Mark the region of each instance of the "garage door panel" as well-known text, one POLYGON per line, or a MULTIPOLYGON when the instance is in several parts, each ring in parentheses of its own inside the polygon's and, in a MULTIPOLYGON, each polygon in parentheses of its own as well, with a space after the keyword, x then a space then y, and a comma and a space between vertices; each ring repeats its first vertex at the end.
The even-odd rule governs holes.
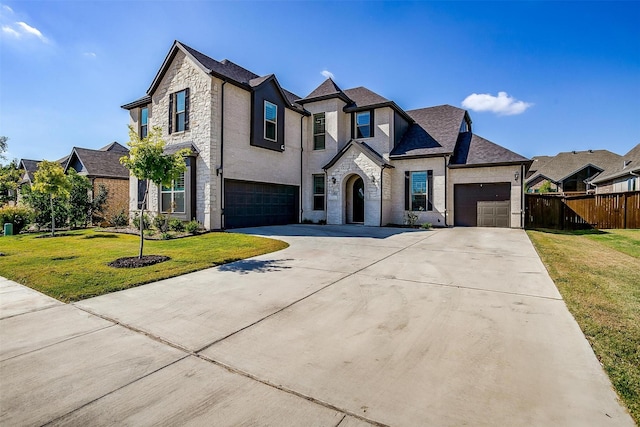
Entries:
POLYGON ((299 200, 299 187, 288 185, 230 180, 225 180, 225 228, 247 227, 269 225, 280 225, 298 222, 299 200))
POLYGON ((461 226, 502 227, 510 227, 510 199, 511 183, 479 183, 477 184, 458 184, 454 185, 454 225, 461 226))

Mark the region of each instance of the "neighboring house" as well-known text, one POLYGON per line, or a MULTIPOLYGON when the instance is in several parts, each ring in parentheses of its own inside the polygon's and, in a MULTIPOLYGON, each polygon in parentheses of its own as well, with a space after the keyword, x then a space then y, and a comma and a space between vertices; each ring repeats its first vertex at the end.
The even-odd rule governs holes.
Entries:
MULTIPOLYGON (((150 184, 148 206, 151 212, 166 212, 185 220, 196 219, 208 229, 293 223, 309 220, 334 224, 354 223, 375 226, 405 223, 409 210, 418 216, 417 224, 429 222, 436 226, 475 225, 523 227, 523 180, 530 164, 529 160, 472 133, 471 119, 467 111, 448 105, 405 111, 395 103, 363 87, 342 90, 329 78, 304 98, 282 88, 275 75, 259 76, 227 60, 217 61, 177 41, 171 48, 145 96, 121 107, 130 111, 130 123, 143 137, 153 125, 163 128, 168 153, 186 147, 192 151, 186 158, 188 171, 168 188, 158 188, 150 184)), ((146 184, 130 178, 130 210, 138 210, 146 184)))
POLYGON ((129 209, 129 170, 120 163, 119 159, 129 153, 129 149, 116 142, 114 142, 97 150, 74 147, 66 162, 65 173, 71 168, 75 169, 80 175, 84 175, 90 180, 92 187, 90 195, 91 199, 99 194, 100 186, 104 186, 108 191, 107 203, 102 212, 107 222, 116 215, 122 212, 128 215, 129 209))
POLYGON ((607 150, 589 150, 583 151, 562 152, 553 157, 541 156, 534 159, 533 166, 534 170, 525 181, 529 192, 538 192, 541 186, 546 182, 550 182, 552 191, 561 192, 588 192, 593 188, 587 183, 606 170, 623 161, 622 157, 607 150))
MULTIPOLYGON (((21 159, 17 168, 25 172, 24 173, 22 179, 18 184, 17 201, 20 202, 21 198, 21 192, 20 190, 23 185, 31 185, 34 181, 34 173, 38 170, 38 166, 41 160, 21 159)), ((62 166, 63 170, 66 166, 69 156, 66 156, 56 161, 62 166)))
POLYGON ((625 155, 622 158, 618 163, 613 166, 606 169, 599 175, 589 183, 596 187, 596 194, 613 193, 617 192, 640 191, 640 144, 638 144, 625 155))

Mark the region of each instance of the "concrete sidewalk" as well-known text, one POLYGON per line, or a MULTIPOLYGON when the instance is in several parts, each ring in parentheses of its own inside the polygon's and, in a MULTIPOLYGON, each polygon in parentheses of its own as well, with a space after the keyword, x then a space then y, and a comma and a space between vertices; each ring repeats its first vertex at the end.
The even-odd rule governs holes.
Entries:
POLYGON ((291 246, 282 251, 67 305, 6 280, 0 282, 0 425, 116 425, 318 425, 329 426, 400 425, 589 425, 634 426, 633 421, 617 401, 611 385, 522 230, 460 228, 424 231, 350 226, 304 226, 300 225, 239 230, 286 240, 291 246))

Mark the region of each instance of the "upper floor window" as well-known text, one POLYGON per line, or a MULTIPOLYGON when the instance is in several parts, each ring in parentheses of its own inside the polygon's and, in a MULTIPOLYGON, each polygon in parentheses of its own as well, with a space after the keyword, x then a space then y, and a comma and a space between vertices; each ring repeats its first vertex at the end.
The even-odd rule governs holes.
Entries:
POLYGON ((356 138, 367 138, 372 137, 371 116, 372 116, 371 111, 367 111, 363 112, 357 112, 355 118, 356 134, 356 138))
POLYGON ((264 138, 273 141, 277 141, 277 105, 265 100, 264 103, 264 138))
POLYGON ((173 181, 170 187, 161 186, 161 211, 164 213, 185 213, 185 179, 184 174, 181 177, 173 181))
POLYGON ((313 174, 313 210, 324 210, 325 200, 325 174, 313 174))
POLYGON ((325 113, 319 113, 313 115, 313 128, 314 150, 321 150, 325 149, 325 113))
POLYGON ((462 122, 461 124, 460 131, 458 132, 462 133, 469 132, 471 131, 471 125, 469 121, 465 118, 462 122))
POLYGON ((147 107, 143 107, 140 111, 140 127, 139 134, 141 139, 146 137, 148 134, 148 109, 147 107))
POLYGON ((181 91, 170 94, 169 105, 169 133, 185 131, 189 129, 189 87, 181 91))

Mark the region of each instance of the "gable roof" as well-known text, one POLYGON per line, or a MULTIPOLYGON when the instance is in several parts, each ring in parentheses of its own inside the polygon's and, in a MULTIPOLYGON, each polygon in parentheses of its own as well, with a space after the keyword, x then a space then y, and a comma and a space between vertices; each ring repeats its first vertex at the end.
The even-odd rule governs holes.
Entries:
POLYGON ((352 147, 353 147, 367 156, 371 160, 379 166, 383 168, 393 168, 393 166, 389 163, 378 153, 372 148, 364 142, 353 139, 346 145, 321 169, 327 170, 337 163, 340 158, 352 147))
POLYGON ((390 158, 413 157, 425 157, 437 155, 453 154, 457 142, 461 124, 466 114, 465 110, 448 105, 442 105, 433 107, 407 111, 408 115, 415 121, 405 133, 403 137, 390 154, 390 158))
POLYGON ((531 158, 532 162, 530 169, 529 167, 529 173, 533 174, 534 173, 538 170, 547 162, 553 158, 553 156, 535 156, 531 158))
POLYGON ((628 153, 623 156, 621 161, 616 165, 615 163, 611 166, 605 169, 602 173, 591 181, 595 184, 627 175, 630 175, 632 172, 637 174, 640 173, 640 144, 635 145, 628 153))
POLYGON ((614 166, 617 162, 622 163, 622 157, 607 150, 589 150, 585 151, 562 152, 547 161, 538 168, 536 172, 525 181, 530 182, 542 176, 550 180, 555 183, 559 183, 570 176, 589 166, 595 167, 601 171, 614 166))
POLYGON ((363 111, 378 108, 389 107, 401 115, 408 123, 413 123, 413 118, 409 115, 394 102, 387 99, 365 87, 358 87, 356 88, 348 89, 344 91, 345 95, 353 101, 342 109, 345 112, 352 112, 363 111))
POLYGON ((74 147, 71 154, 65 170, 65 174, 77 159, 82 165, 83 169, 87 176, 92 177, 118 178, 129 179, 129 170, 120 163, 119 159, 129 151, 116 150, 96 150, 74 147))
POLYGON ((531 163, 530 160, 514 152, 470 132, 459 133, 458 141, 454 154, 450 160, 450 167, 468 167, 484 165, 499 165, 531 163))
POLYGON ((19 165, 20 165, 19 169, 25 170, 25 172, 27 175, 30 182, 33 182, 34 178, 34 174, 37 170, 38 169, 38 165, 41 161, 39 160, 21 159, 19 165))
POLYGON ((126 147, 120 144, 116 141, 113 142, 99 149, 99 151, 116 151, 128 153, 129 151, 126 147))
MULTIPOLYGON (((132 102, 122 105, 121 108, 126 109, 132 109, 146 105, 151 102, 151 94, 155 92, 176 55, 180 50, 189 58, 206 74, 217 77, 223 80, 247 90, 251 90, 252 87, 258 86, 273 76, 272 74, 262 77, 242 67, 227 59, 218 61, 176 40, 175 40, 160 68, 149 88, 146 95, 132 102)), ((297 105, 293 102, 300 97, 289 92, 293 96, 289 96, 285 93, 284 100, 290 104, 288 107, 302 113, 304 109, 299 105, 297 105)))
POLYGON ((349 104, 353 102, 338 86, 331 78, 328 78, 322 83, 308 95, 304 98, 296 101, 301 104, 333 98, 338 97, 336 98, 342 99, 345 103, 349 104))
POLYGON ((274 73, 269 75, 255 78, 249 81, 249 85, 253 88, 257 88, 269 82, 273 82, 281 96, 283 101, 290 104, 289 106, 297 111, 302 114, 309 115, 302 106, 296 103, 298 96, 288 91, 285 91, 281 86, 274 73))

